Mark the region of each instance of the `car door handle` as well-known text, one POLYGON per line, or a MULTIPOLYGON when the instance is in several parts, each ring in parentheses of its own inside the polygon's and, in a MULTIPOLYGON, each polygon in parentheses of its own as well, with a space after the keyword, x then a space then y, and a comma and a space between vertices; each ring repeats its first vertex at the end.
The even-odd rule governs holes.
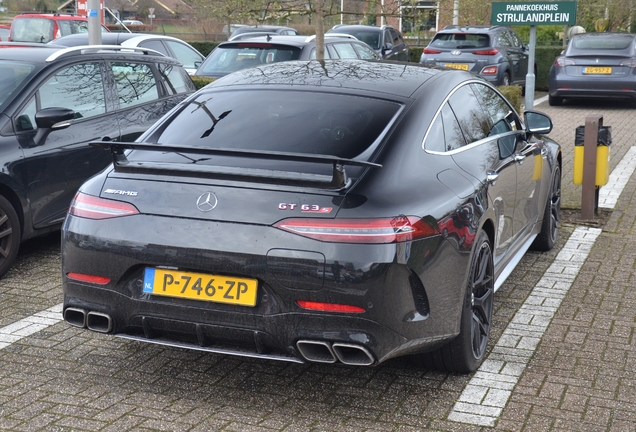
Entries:
POLYGON ((520 164, 522 164, 526 157, 525 155, 521 154, 516 154, 514 157, 514 161, 520 164))
POLYGON ((541 149, 541 154, 544 159, 546 159, 548 154, 548 149, 544 147, 542 148, 541 149))
POLYGON ((495 172, 488 172, 487 174, 486 181, 493 186, 498 178, 499 174, 495 172))

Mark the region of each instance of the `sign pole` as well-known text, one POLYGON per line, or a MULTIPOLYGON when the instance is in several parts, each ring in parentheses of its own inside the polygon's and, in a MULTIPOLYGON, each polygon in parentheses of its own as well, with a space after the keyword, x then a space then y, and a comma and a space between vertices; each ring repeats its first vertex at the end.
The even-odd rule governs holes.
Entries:
POLYGON ((89 45, 101 45, 102 43, 101 27, 100 10, 100 0, 88 0, 88 27, 89 45))
POLYGON ((525 104, 525 111, 533 108, 534 101, 535 83, 535 79, 536 79, 534 71, 535 56, 536 38, 536 26, 531 24, 530 29, 530 38, 528 47, 529 51, 528 64, 528 71, 526 77, 525 104))

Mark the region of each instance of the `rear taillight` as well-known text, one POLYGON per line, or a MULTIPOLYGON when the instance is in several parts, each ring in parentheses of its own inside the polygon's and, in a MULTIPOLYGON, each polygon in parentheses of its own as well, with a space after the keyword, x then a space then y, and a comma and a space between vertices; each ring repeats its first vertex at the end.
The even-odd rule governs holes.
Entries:
POLYGON ((426 47, 428 48, 424 48, 423 53, 424 54, 439 54, 443 51, 439 50, 433 49, 426 47))
POLYGON ((327 242, 373 244, 396 243, 420 239, 437 235, 440 233, 431 225, 422 219, 414 216, 400 216, 392 218, 372 219, 315 219, 293 218, 283 220, 273 225, 277 228, 299 235, 313 239, 327 242))
POLYGON ((124 202, 97 197, 78 192, 72 202, 69 210, 69 214, 79 217, 91 219, 106 219, 136 214, 140 213, 134 205, 124 202))
POLYGON ((555 66, 563 67, 566 66, 574 66, 575 64, 574 60, 563 58, 564 57, 560 57, 555 60, 555 66))
POLYGON ((69 279, 71 279, 83 282, 87 282, 96 284, 100 285, 104 285, 110 283, 110 279, 106 277, 92 275, 84 274, 70 272, 66 274, 69 279))
POLYGON ((495 55, 499 53, 499 50, 493 48, 493 49, 484 50, 474 51, 473 54, 478 55, 485 55, 490 56, 495 55))
POLYGON ((340 304, 318 302, 306 301, 302 300, 298 300, 297 303, 300 307, 304 309, 321 311, 332 312, 355 313, 361 313, 365 312, 365 309, 357 306, 340 304))
POLYGON ((620 63, 621 66, 626 66, 632 68, 636 68, 636 59, 628 59, 630 60, 625 60, 620 63))
POLYGON ((498 71, 498 66, 486 66, 481 72, 481 74, 486 75, 496 75, 498 71))

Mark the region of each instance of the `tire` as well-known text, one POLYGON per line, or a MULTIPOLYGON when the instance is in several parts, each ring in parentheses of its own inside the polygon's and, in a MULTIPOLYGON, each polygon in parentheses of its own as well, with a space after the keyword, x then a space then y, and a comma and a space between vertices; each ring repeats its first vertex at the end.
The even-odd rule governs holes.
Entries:
POLYGON ((510 86, 511 81, 509 72, 505 72, 503 77, 502 80, 501 86, 510 86))
POLYGON ((12 266, 17 256, 21 238, 21 234, 19 219, 11 203, 4 197, 0 195, 0 277, 3 277, 12 266))
POLYGON ((559 97, 554 97, 550 95, 548 101, 550 106, 561 106, 563 103, 563 98, 559 97))
POLYGON ((532 249, 539 251, 549 251, 554 247, 558 233, 560 218, 561 190, 561 176, 560 167, 557 165, 552 179, 547 202, 545 208, 540 232, 535 239, 532 245, 532 249))
POLYGON ((421 366, 453 373, 469 373, 475 371, 483 361, 486 355, 492 322, 492 318, 494 306, 494 269, 491 243, 485 231, 480 231, 475 242, 475 247, 469 269, 468 282, 462 309, 459 335, 449 343, 436 351, 418 355, 416 359, 421 366))

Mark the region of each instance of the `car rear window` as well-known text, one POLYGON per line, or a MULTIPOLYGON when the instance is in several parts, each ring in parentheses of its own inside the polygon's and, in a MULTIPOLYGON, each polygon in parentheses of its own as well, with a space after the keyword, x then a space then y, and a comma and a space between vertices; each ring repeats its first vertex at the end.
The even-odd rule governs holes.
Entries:
POLYGON ((211 53, 201 66, 197 74, 202 75, 227 74, 232 72, 250 67, 283 61, 295 60, 299 59, 301 50, 297 47, 283 45, 251 43, 238 43, 225 46, 219 46, 211 53))
POLYGON ((455 33, 445 33, 443 34, 437 34, 430 44, 431 47, 452 49, 475 48, 487 47, 490 46, 490 37, 486 34, 455 33))
POLYGON ((373 144, 402 106, 395 102, 371 98, 336 94, 295 91, 235 91, 202 93, 181 110, 165 127, 156 139, 158 143, 169 145, 201 146, 205 147, 331 155, 346 158, 352 158, 360 154, 373 144))
POLYGON ((32 64, 3 60, 0 60, 0 109, 2 113, 5 103, 9 100, 11 95, 15 94, 21 85, 33 72, 35 68, 32 64))
POLYGON ((572 39, 568 51, 568 55, 570 52, 585 51, 616 51, 627 50, 631 47, 634 37, 630 35, 617 35, 609 37, 604 35, 601 37, 581 37, 572 39))
POLYGON ((15 18, 12 24, 11 31, 11 41, 16 42, 30 42, 45 43, 54 39, 54 21, 46 18, 15 18))

